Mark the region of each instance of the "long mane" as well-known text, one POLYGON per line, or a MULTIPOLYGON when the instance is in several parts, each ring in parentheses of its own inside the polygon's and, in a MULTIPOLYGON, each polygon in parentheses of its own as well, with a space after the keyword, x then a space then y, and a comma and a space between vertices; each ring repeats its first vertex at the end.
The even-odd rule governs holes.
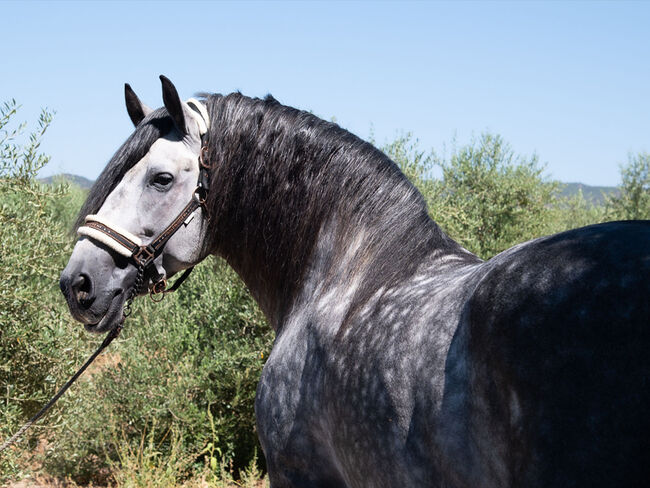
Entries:
MULTIPOLYGON (((234 93, 226 96, 210 95, 204 97, 211 119, 208 143, 208 159, 214 167, 212 178, 218 191, 211 191, 207 204, 212 217, 208 224, 206 252, 220 251, 241 275, 260 276, 262 287, 277 287, 284 296, 291 296, 303 284, 305 271, 314 258, 316 247, 326 239, 334 239, 327 246, 341 251, 352 242, 360 240, 360 250, 345 271, 351 274, 372 260, 370 271, 364 271, 364 284, 357 296, 361 303, 381 284, 389 286, 397 279, 411 273, 433 249, 459 249, 458 245, 446 236, 430 218, 423 198, 390 158, 373 146, 335 124, 321 119, 310 113, 282 105, 273 98, 255 99, 234 93)), ((330 268, 337 263, 322 263, 330 268)))

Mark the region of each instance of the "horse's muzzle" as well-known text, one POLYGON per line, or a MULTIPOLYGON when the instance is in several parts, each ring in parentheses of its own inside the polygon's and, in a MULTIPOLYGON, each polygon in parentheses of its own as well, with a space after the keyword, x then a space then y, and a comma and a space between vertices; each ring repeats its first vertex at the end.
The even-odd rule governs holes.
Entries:
POLYGON ((59 284, 62 292, 66 299, 71 313, 76 320, 85 323, 90 323, 96 318, 91 311, 92 306, 96 300, 95 290, 91 279, 86 273, 67 273, 65 269, 60 278, 59 284))
POLYGON ((95 286, 90 276, 86 273, 75 271, 70 272, 67 268, 62 274, 60 280, 60 287, 66 299, 70 312, 74 319, 84 324, 86 330, 93 332, 104 332, 116 326, 121 319, 125 298, 122 288, 117 288, 101 294, 107 296, 97 296, 97 290, 102 287, 95 286))

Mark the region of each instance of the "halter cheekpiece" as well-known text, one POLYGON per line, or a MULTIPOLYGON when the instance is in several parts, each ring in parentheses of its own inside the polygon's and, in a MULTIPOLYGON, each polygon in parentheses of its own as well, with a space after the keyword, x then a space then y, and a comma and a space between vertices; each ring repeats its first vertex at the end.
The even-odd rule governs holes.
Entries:
MULTIPOLYGON (((117 253, 132 261, 138 269, 139 275, 144 276, 145 272, 152 270, 152 283, 149 289, 150 295, 169 293, 175 291, 191 272, 193 267, 187 268, 176 281, 171 288, 167 289, 166 279, 160 275, 154 265, 154 260, 159 256, 168 240, 183 226, 189 224, 195 211, 204 205, 209 187, 209 172, 210 166, 203 161, 206 150, 204 142, 204 137, 208 130, 210 121, 204 104, 191 97, 186 103, 192 109, 188 112, 198 125, 201 138, 201 147, 199 155, 199 175, 197 186, 191 199, 188 203, 172 222, 154 239, 150 243, 145 245, 139 237, 98 215, 86 215, 85 224, 77 230, 78 235, 88 237, 108 247, 117 253)), ((136 293, 140 292, 141 284, 136 284, 136 293)))

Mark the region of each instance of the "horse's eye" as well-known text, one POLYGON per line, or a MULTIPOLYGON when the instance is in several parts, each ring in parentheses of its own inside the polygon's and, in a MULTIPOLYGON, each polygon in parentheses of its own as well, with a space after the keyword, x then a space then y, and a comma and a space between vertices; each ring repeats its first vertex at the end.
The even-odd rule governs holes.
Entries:
POLYGON ((169 173, 163 172, 164 173, 159 173, 154 176, 152 180, 152 185, 158 189, 163 190, 168 189, 171 184, 173 180, 173 176, 169 173))

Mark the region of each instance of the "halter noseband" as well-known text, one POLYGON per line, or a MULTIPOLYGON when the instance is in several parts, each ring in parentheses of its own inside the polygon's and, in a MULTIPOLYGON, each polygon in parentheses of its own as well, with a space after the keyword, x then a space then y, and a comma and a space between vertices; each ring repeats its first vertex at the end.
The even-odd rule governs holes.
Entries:
MULTIPOLYGON (((139 237, 98 215, 86 215, 85 220, 85 225, 76 230, 78 235, 88 237, 103 244, 133 262, 138 269, 139 275, 143 276, 146 271, 153 268, 152 279, 153 283, 149 289, 151 295, 175 291, 193 270, 193 266, 185 270, 170 289, 166 289, 167 284, 165 278, 159 274, 154 265, 154 260, 159 256, 168 240, 184 225, 189 224, 195 211, 204 205, 209 187, 209 165, 205 164, 204 159, 205 146, 203 140, 209 128, 209 117, 205 106, 194 98, 190 98, 186 103, 192 109, 189 113, 197 123, 202 141, 199 157, 199 176, 196 189, 190 201, 172 222, 154 239, 149 244, 144 245, 139 237)), ((135 284, 138 288, 142 286, 135 284)), ((139 288, 136 293, 140 292, 139 288)))

